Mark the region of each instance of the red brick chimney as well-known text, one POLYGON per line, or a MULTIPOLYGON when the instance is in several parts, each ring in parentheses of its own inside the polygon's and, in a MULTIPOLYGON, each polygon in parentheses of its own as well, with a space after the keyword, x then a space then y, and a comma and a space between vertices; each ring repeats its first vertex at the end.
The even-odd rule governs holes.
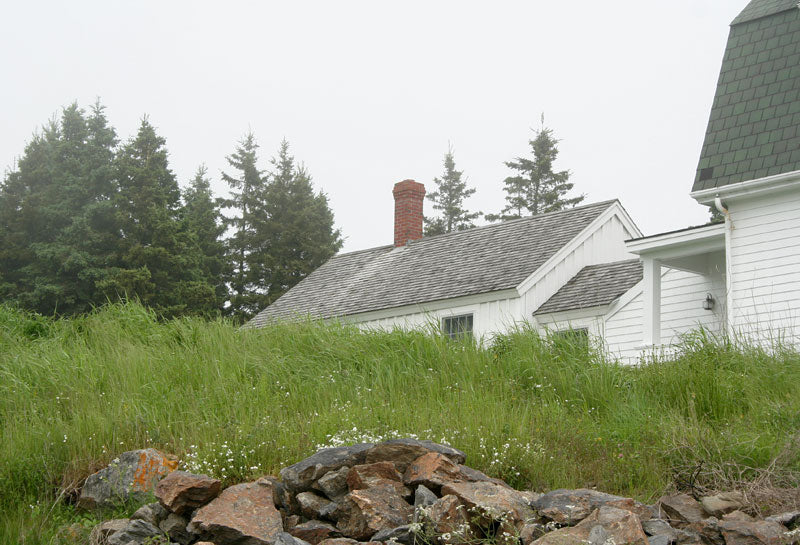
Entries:
POLYGON ((394 243, 395 247, 405 246, 408 241, 417 240, 423 238, 423 202, 425 194, 425 188, 423 184, 408 179, 395 184, 393 191, 395 203, 394 243))

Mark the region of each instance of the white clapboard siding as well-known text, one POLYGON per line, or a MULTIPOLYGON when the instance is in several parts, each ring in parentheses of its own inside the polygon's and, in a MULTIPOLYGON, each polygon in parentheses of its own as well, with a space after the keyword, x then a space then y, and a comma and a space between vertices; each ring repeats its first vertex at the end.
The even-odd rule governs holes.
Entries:
POLYGON ((757 340, 767 345, 779 338, 793 345, 800 343, 800 191, 787 192, 733 201, 729 206, 732 228, 728 229, 730 287, 729 296, 731 333, 746 340, 757 340))
MULTIPOLYGON (((701 275, 673 269, 666 269, 662 275, 661 306, 661 341, 667 348, 680 342, 682 336, 702 326, 714 334, 722 333, 725 313, 725 280, 723 274, 701 275), (714 311, 703 310, 703 302, 709 292, 716 300, 714 311)), ((642 354, 643 338, 643 296, 641 292, 626 304, 608 317, 605 324, 605 340, 608 352, 622 361, 633 363, 639 360, 642 354)))

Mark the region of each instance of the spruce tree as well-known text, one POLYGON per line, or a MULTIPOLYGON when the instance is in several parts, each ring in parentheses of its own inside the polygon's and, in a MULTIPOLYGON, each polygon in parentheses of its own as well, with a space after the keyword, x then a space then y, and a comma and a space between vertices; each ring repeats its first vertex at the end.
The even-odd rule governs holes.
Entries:
POLYGON ((180 191, 174 175, 169 167, 165 140, 157 134, 145 116, 136 136, 120 149, 115 161, 116 182, 118 186, 116 201, 117 224, 121 237, 116 254, 116 267, 101 285, 108 296, 135 297, 167 317, 193 312, 203 312, 215 308, 216 299, 213 288, 205 282, 200 263, 200 252, 193 238, 179 221, 180 191))
POLYGON ((271 303, 334 255, 342 246, 341 232, 334 228, 334 218, 325 193, 314 191, 310 175, 289 153, 289 143, 283 139, 277 156, 270 161, 273 167, 264 199, 265 213, 259 218, 256 250, 251 256, 250 283, 261 286, 263 306, 271 303))
POLYGON ((221 312, 228 297, 225 281, 227 261, 226 256, 226 248, 222 238, 225 228, 220 210, 221 200, 213 197, 205 165, 201 165, 198 169, 188 188, 183 193, 183 199, 184 203, 181 214, 184 224, 184 228, 194 237, 201 255, 201 268, 205 282, 213 288, 216 298, 215 306, 217 311, 221 312))
POLYGON ((463 201, 476 192, 475 188, 468 188, 466 181, 462 179, 463 171, 456 170, 452 148, 444 155, 444 172, 441 178, 434 178, 435 190, 427 194, 426 198, 432 201, 434 209, 441 211, 441 215, 433 218, 425 218, 425 232, 426 236, 448 233, 474 227, 473 221, 483 214, 479 212, 470 212, 463 207, 463 201))
POLYGON ((557 211, 574 206, 584 200, 585 196, 566 197, 566 193, 572 189, 573 185, 569 180, 570 174, 568 170, 553 172, 553 166, 558 154, 558 140, 554 138, 552 130, 544 126, 544 116, 542 116, 542 125, 536 132, 535 138, 529 141, 533 155, 532 159, 520 157, 505 163, 507 167, 516 171, 518 175, 507 177, 504 181, 504 190, 506 194, 506 205, 500 213, 485 216, 491 221, 516 219, 529 214, 536 214, 557 211))
POLYGON ((232 230, 232 234, 227 241, 228 256, 227 281, 230 291, 230 304, 227 310, 238 322, 244 321, 263 307, 264 297, 259 293, 258 286, 251 283, 253 279, 265 276, 263 271, 250 271, 250 263, 253 259, 249 257, 256 247, 255 223, 264 221, 264 201, 266 180, 257 165, 257 155, 258 145, 252 132, 248 132, 237 145, 233 153, 226 158, 229 164, 234 170, 234 174, 222 173, 222 178, 229 186, 231 198, 224 204, 234 210, 234 215, 226 218, 226 223, 232 230))

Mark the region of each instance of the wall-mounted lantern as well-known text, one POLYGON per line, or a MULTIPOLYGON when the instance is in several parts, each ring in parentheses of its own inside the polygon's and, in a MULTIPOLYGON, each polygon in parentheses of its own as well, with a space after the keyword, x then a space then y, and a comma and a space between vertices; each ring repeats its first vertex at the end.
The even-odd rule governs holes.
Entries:
POLYGON ((715 301, 714 296, 713 298, 712 294, 708 293, 704 301, 703 302, 703 308, 706 310, 711 311, 714 309, 715 301))

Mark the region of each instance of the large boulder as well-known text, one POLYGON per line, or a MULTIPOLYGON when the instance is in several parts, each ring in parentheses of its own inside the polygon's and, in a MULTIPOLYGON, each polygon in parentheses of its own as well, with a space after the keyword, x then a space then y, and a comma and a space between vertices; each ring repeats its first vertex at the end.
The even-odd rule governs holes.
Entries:
POLYGON ((323 449, 309 457, 280 471, 280 475, 283 482, 294 494, 311 489, 313 483, 331 471, 335 471, 347 466, 364 464, 366 452, 375 446, 371 442, 343 447, 335 447, 323 449))
POLYGON ((502 520, 505 526, 504 530, 516 534, 526 523, 535 519, 535 514, 523 495, 514 490, 492 482, 457 482, 443 485, 441 491, 443 496, 451 494, 457 497, 473 515, 482 519, 486 522, 502 520))
POLYGON ((85 509, 100 509, 122 504, 131 501, 144 502, 158 481, 176 469, 177 461, 152 448, 123 452, 105 468, 89 476, 83 486, 77 503, 78 507, 85 509))
POLYGON ((161 504, 174 513, 179 514, 184 514, 204 505, 212 500, 219 494, 221 487, 221 481, 204 475, 197 475, 181 471, 174 471, 158 482, 155 488, 155 495, 159 500, 161 504))
POLYGON ((413 507, 406 502, 393 486, 387 485, 381 485, 366 489, 352 491, 340 501, 339 517, 337 527, 344 536, 359 540, 366 540, 379 531, 394 528, 405 525, 410 523, 413 515, 413 507))
POLYGON ((272 484, 267 479, 261 479, 255 482, 239 484, 226 488, 212 501, 195 512, 188 527, 190 531, 218 545, 233 545, 244 541, 249 545, 272 545, 277 535, 283 531, 282 519, 273 502, 272 484))
POLYGON ((543 517, 562 525, 572 525, 576 524, 588 516, 595 510, 604 505, 628 510, 637 514, 641 520, 650 518, 650 512, 647 507, 636 502, 632 499, 587 489, 558 489, 547 493, 532 502, 534 509, 543 517))
POLYGON ((587 543, 593 545, 603 545, 610 542, 629 545, 648 545, 648 540, 637 515, 627 510, 604 505, 594 511, 575 526, 562 528, 549 533, 534 541, 533 545, 574 545, 580 543, 587 543))
POLYGON ((445 455, 457 464, 465 463, 466 456, 463 452, 446 445, 439 444, 428 440, 421 440, 405 438, 391 440, 375 445, 366 451, 366 463, 389 461, 393 462, 400 473, 405 473, 408 465, 421 456, 430 452, 435 452, 445 455))

